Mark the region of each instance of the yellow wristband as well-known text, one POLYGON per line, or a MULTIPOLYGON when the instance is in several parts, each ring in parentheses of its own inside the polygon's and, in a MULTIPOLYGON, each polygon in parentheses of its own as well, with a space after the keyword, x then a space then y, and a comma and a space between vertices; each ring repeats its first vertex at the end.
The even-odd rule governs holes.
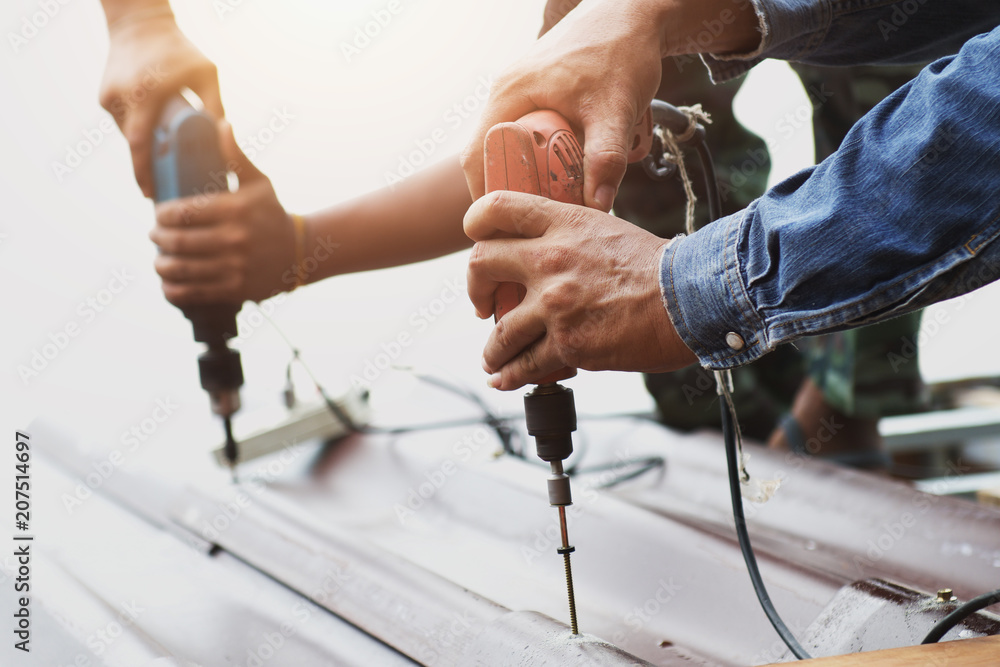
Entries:
POLYGON ((295 262, 294 267, 295 283, 293 290, 305 284, 305 280, 303 274, 303 263, 305 255, 306 238, 305 221, 304 216, 297 214, 289 214, 293 222, 295 237, 295 262))

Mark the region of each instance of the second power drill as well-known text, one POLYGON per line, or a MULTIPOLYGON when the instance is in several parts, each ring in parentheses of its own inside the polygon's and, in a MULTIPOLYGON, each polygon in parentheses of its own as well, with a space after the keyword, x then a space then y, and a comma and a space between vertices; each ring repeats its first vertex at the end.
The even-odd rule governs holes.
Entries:
MULTIPOLYGON (((153 139, 153 172, 155 184, 155 201, 159 202, 184 197, 206 197, 214 193, 228 191, 228 169, 222 154, 215 119, 194 108, 179 94, 166 103, 153 139)), ((186 306, 181 310, 191 322, 195 340, 208 346, 198 359, 201 384, 209 395, 212 411, 223 418, 226 435, 224 453, 235 480, 238 451, 232 431, 232 417, 240 408, 240 388, 244 381, 240 353, 228 347, 228 341, 237 335, 236 317, 241 308, 241 302, 186 306)))

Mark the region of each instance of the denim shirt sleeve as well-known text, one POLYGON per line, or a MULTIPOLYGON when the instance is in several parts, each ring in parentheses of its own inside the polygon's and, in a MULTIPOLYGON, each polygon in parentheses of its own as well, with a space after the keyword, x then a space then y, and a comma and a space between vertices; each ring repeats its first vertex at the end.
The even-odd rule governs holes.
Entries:
POLYGON ((987 0, 769 0, 750 0, 759 22, 762 39, 760 47, 751 53, 724 55, 702 55, 714 81, 719 82, 739 76, 767 57, 820 65, 910 64, 927 62, 938 57, 955 53, 966 40, 1000 25, 1000 3, 987 0))
POLYGON ((722 369, 746 363, 795 338, 848 328, 901 315, 937 301, 963 294, 1000 277, 1000 90, 1000 33, 1000 28, 970 40, 957 55, 937 61, 862 118, 848 134, 839 150, 819 165, 803 171, 777 185, 743 211, 721 219, 665 248, 661 262, 661 287, 665 307, 680 336, 707 368, 722 369))

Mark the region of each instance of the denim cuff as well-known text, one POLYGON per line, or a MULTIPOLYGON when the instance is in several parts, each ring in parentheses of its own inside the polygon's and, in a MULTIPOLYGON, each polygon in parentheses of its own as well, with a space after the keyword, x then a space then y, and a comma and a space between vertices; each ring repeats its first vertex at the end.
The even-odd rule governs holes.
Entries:
POLYGON ((832 18, 832 12, 827 0, 750 0, 758 19, 761 36, 760 46, 752 52, 739 54, 700 54, 713 82, 720 83, 741 76, 766 58, 776 58, 794 60, 815 48, 822 42, 832 18))
POLYGON ((743 211, 721 219, 686 237, 680 237, 666 247, 661 258, 660 279, 662 300, 675 329, 686 345, 697 355, 702 366, 712 370, 721 370, 745 364, 762 356, 772 349, 766 342, 766 330, 749 297, 740 270, 737 253, 740 230, 747 212, 743 211))

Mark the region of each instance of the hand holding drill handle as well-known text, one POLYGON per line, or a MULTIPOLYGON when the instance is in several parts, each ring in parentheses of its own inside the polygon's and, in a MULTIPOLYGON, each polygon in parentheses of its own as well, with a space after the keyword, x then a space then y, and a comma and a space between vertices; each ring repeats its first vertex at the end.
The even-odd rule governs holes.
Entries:
MULTIPOLYGON (((558 113, 550 110, 539 110, 530 113, 513 123, 501 123, 493 127, 486 136, 484 148, 486 192, 502 190, 537 195, 568 204, 584 205, 583 149, 569 125, 558 113)), ((493 313, 497 327, 496 336, 502 337, 506 325, 500 320, 526 297, 526 288, 518 283, 504 282, 495 287, 493 313)), ((646 158, 652 144, 652 118, 648 109, 632 130, 631 149, 628 155, 629 163, 646 158)), ((575 369, 563 368, 540 380, 540 384, 559 381, 576 375, 575 369)), ((520 222, 530 226, 530 211, 520 222)), ((522 225, 515 222, 515 231, 523 235, 522 225)), ((499 231, 489 238, 499 238, 505 234, 499 231)), ((490 315, 477 310, 482 318, 490 315)))

